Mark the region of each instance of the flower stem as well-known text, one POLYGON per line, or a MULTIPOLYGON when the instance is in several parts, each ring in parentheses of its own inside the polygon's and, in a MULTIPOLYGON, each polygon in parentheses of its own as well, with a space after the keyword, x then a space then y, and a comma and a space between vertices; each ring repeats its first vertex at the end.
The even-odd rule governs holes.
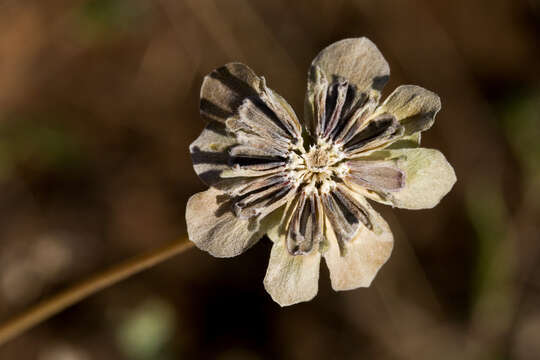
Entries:
POLYGON ((101 290, 133 275, 160 263, 192 247, 193 243, 184 238, 173 243, 115 266, 80 283, 54 296, 39 303, 25 312, 13 318, 0 326, 0 346, 29 329, 67 308, 93 294, 101 290))

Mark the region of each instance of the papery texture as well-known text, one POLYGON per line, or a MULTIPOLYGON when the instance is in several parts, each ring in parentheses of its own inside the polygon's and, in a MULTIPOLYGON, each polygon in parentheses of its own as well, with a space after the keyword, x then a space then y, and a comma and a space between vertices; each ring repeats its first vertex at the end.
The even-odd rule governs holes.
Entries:
POLYGON ((313 251, 309 254, 298 256, 291 255, 287 249, 285 242, 285 234, 277 231, 269 232, 269 237, 273 239, 273 244, 267 271, 264 281, 265 288, 275 302, 283 306, 291 305, 297 303, 311 300, 317 294, 318 290, 319 271, 321 254, 317 251, 313 251))
POLYGON ((303 122, 299 121, 291 106, 276 92, 267 86, 265 79, 243 64, 231 63, 215 70, 204 78, 201 93, 200 112, 208 123, 200 136, 190 146, 195 171, 211 189, 194 195, 188 202, 186 214, 190 239, 200 248, 217 257, 230 257, 244 252, 266 233, 273 243, 264 284, 271 297, 282 306, 310 300, 317 294, 321 255, 325 258, 334 290, 346 290, 369 286, 393 250, 393 236, 386 221, 371 207, 366 198, 401 208, 420 209, 433 207, 449 192, 456 180, 453 168, 439 151, 420 147, 421 133, 431 127, 442 103, 436 94, 419 86, 407 85, 398 87, 380 104, 381 92, 390 74, 388 64, 376 46, 366 38, 341 40, 323 49, 314 59, 309 70, 303 122))
POLYGON ((230 199, 222 192, 211 187, 210 189, 193 195, 188 201, 186 212, 186 220, 189 239, 195 243, 197 247, 217 257, 232 257, 240 254, 249 248, 259 240, 266 230, 261 227, 259 221, 255 219, 243 219, 236 216, 233 212, 230 205, 230 199))
POLYGON ((353 238, 348 241, 340 242, 336 236, 338 232, 329 222, 327 228, 327 245, 323 255, 329 269, 332 288, 337 291, 354 289, 360 287, 368 287, 381 267, 389 258, 393 248, 393 235, 387 223, 361 196, 357 195, 356 200, 362 204, 368 213, 373 227, 370 229, 364 226, 360 227, 358 231, 353 238))

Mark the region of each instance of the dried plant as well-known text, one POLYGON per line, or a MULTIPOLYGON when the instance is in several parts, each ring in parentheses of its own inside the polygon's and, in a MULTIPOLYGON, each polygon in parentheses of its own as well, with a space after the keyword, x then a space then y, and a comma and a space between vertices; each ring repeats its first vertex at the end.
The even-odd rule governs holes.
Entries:
POLYGON ((312 299, 317 294, 320 261, 323 256, 329 268, 332 286, 337 291, 369 286, 380 268, 390 256, 393 246, 393 236, 387 224, 365 198, 400 208, 420 209, 433 207, 449 192, 456 180, 453 168, 439 151, 419 147, 421 132, 430 128, 441 105, 439 97, 432 92, 415 85, 400 86, 379 106, 381 91, 389 77, 389 66, 375 45, 366 38, 340 40, 322 50, 312 63, 308 76, 304 121, 300 122, 290 105, 247 66, 239 63, 228 64, 207 75, 202 83, 200 113, 208 123, 202 133, 190 146, 195 171, 210 188, 191 197, 187 205, 186 214, 189 238, 200 248, 217 257, 235 257, 252 246, 265 234, 274 242, 264 283, 266 289, 275 301, 284 306, 312 299))

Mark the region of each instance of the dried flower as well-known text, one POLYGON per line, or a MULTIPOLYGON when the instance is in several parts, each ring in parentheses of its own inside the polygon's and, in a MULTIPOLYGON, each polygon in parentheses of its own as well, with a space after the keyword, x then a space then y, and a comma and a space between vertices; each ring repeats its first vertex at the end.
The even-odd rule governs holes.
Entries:
POLYGON ((438 150, 419 148, 421 132, 431 127, 440 108, 440 99, 436 94, 415 85, 400 86, 379 106, 380 93, 389 76, 389 66, 375 45, 366 38, 341 40, 325 48, 314 60, 309 71, 304 124, 300 123, 290 105, 247 66, 232 62, 207 75, 202 83, 200 112, 209 123, 190 147, 195 171, 210 189, 192 196, 187 205, 186 216, 189 238, 200 248, 217 257, 232 257, 240 254, 253 245, 266 233, 273 243, 264 285, 274 300, 283 306, 310 300, 317 294, 321 255, 325 258, 330 274, 333 290, 346 290, 369 286, 379 269, 388 259, 393 247, 393 236, 386 222, 367 202, 366 198, 400 208, 417 209, 434 207, 451 189, 456 180, 453 168, 438 150))

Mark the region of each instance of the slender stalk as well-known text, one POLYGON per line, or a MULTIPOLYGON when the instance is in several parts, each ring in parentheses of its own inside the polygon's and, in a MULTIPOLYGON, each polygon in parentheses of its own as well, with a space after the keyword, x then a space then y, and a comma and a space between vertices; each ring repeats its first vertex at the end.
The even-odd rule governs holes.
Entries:
POLYGON ((173 243, 115 266, 80 283, 44 301, 39 303, 25 312, 13 318, 0 326, 0 346, 29 329, 76 303, 97 292, 122 280, 162 262, 192 247, 193 244, 186 238, 173 243))

